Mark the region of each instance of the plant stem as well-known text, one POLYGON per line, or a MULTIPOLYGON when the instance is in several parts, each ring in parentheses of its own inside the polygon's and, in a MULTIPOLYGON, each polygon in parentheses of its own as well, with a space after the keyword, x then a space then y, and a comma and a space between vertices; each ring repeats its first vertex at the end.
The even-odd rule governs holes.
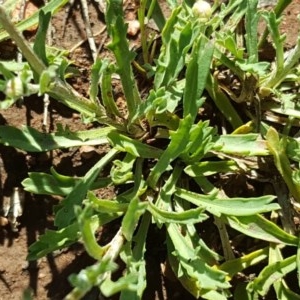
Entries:
POLYGON ((299 62, 300 56, 300 37, 298 37, 297 43, 295 47, 291 50, 288 53, 288 55, 284 62, 283 67, 279 72, 275 69, 271 76, 268 76, 271 78, 265 84, 264 82, 264 87, 269 88, 276 88, 286 77, 294 66, 299 62))

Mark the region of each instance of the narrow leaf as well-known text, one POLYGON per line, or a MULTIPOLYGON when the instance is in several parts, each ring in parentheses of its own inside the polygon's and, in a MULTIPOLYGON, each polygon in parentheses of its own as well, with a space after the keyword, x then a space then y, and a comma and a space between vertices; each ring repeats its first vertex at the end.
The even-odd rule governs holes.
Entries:
POLYGON ((56 212, 55 219, 55 225, 62 228, 68 225, 73 221, 75 217, 74 206, 76 205, 80 205, 86 196, 87 192, 91 187, 96 178, 101 170, 114 158, 118 151, 114 149, 112 149, 89 170, 85 175, 78 183, 72 191, 60 204, 56 212))
POLYGON ((104 144, 108 143, 107 136, 108 133, 114 130, 112 127, 86 131, 72 132, 68 131, 61 133, 62 132, 53 133, 49 134, 40 132, 33 128, 32 127, 24 126, 20 129, 10 126, 0 126, 0 143, 1 143, 7 146, 11 146, 25 151, 32 152, 41 152, 48 151, 56 149, 73 147, 77 146, 88 145, 95 145, 104 144))
POLYGON ((208 217, 207 215, 203 213, 203 208, 199 208, 187 210, 182 212, 178 212, 166 211, 160 209, 150 202, 149 203, 148 208, 147 208, 154 218, 155 219, 156 219, 160 222, 167 223, 188 224, 200 223, 207 219, 208 217))
POLYGON ((254 279, 253 283, 252 288, 260 294, 260 295, 265 296, 269 290, 272 284, 277 281, 282 279, 285 275, 296 269, 296 255, 294 255, 280 261, 278 261, 265 267, 260 273, 257 278, 254 279))
POLYGON ((165 171, 171 162, 181 154, 184 150, 189 140, 189 132, 192 124, 192 120, 190 116, 188 116, 179 122, 179 126, 176 132, 170 132, 171 140, 167 148, 160 157, 158 161, 152 170, 147 180, 148 184, 153 188, 155 188, 156 184, 160 177, 165 171))
POLYGON ((244 198, 212 199, 208 196, 187 191, 183 189, 177 188, 175 195, 192 203, 196 205, 204 208, 213 214, 217 216, 224 214, 230 216, 251 216, 255 214, 281 209, 277 203, 270 203, 276 198, 273 196, 263 196, 255 198, 244 198))
POLYGON ((41 60, 47 67, 48 63, 48 62, 46 54, 46 44, 47 32, 48 28, 51 18, 51 13, 49 12, 45 13, 43 9, 41 9, 39 15, 39 26, 34 43, 33 48, 34 51, 41 60))
POLYGON ((204 89, 206 85, 207 77, 210 70, 210 66, 214 50, 214 45, 201 35, 194 43, 193 49, 191 55, 191 59, 187 66, 186 75, 186 82, 188 83, 184 91, 183 100, 183 104, 184 116, 191 115, 192 119, 194 120, 198 112, 199 107, 203 104, 204 100, 201 98, 204 89))
POLYGON ((107 137, 112 145, 114 147, 120 151, 125 152, 127 152, 136 157, 149 158, 158 158, 161 156, 162 150, 159 149, 148 145, 144 144, 136 139, 131 139, 131 138, 116 132, 111 131, 107 136, 107 137))
POLYGON ((184 170, 185 173, 192 177, 205 176, 209 176, 218 173, 236 172, 239 168, 236 163, 237 162, 231 161, 221 161, 217 162, 213 161, 205 161, 197 163, 187 166, 184 170))
POLYGON ((245 234, 254 238, 257 238, 262 240, 279 244, 290 245, 294 246, 298 245, 299 239, 298 237, 291 235, 287 233, 275 224, 267 219, 260 215, 253 215, 251 216, 241 216, 237 217, 229 216, 223 216, 222 219, 226 223, 233 228, 245 234))
POLYGON ((143 202, 140 202, 138 198, 136 197, 131 200, 126 213, 123 218, 122 223, 122 232, 127 241, 131 241, 133 235, 139 220, 141 216, 146 210, 148 204, 143 202))
POLYGON ((40 258, 56 250, 64 248, 69 246, 74 243, 78 240, 80 236, 79 231, 79 227, 77 223, 74 223, 58 231, 51 230, 47 230, 44 234, 40 236, 38 240, 29 247, 29 252, 27 258, 29 260, 35 260, 40 258))

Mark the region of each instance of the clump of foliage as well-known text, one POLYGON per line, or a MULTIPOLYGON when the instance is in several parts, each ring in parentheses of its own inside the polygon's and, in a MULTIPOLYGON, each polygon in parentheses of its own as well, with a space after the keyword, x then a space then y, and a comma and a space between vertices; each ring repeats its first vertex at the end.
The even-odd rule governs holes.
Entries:
POLYGON ((95 259, 96 263, 71 276, 70 281, 75 288, 65 299, 80 299, 96 285, 106 297, 120 292, 120 299, 141 299, 147 284, 145 255, 147 234, 151 227, 165 230, 165 245, 168 263, 178 280, 195 298, 212 299, 227 299, 233 295, 236 299, 256 299, 267 294, 272 287, 279 299, 300 299, 298 295, 289 288, 285 280, 287 274, 299 270, 299 238, 289 216, 300 203, 299 156, 299 139, 291 135, 290 131, 300 117, 297 99, 299 95, 299 77, 300 39, 290 52, 284 50, 284 36, 279 33, 280 15, 289 1, 279 1, 273 11, 258 10, 258 0, 231 0, 226 4, 216 1, 210 11, 198 12, 192 1, 168 1, 173 14, 165 21, 157 1, 141 1, 139 15, 141 25, 143 58, 145 63, 138 66, 147 77, 149 88, 147 95, 142 95, 132 67, 136 56, 128 47, 121 0, 111 0, 107 2, 106 21, 108 33, 111 39, 108 48, 114 54, 115 60, 97 59, 92 67, 89 99, 80 95, 65 81, 69 63, 64 57, 51 54, 45 47, 45 34, 50 18, 50 10, 40 10, 40 27, 32 50, 5 17, 1 6, 1 24, 18 46, 28 62, 19 66, 18 73, 7 63, 1 62, 2 90, 7 92, 7 98, 1 105, 10 106, 20 97, 35 93, 46 94, 83 114, 84 118, 104 126, 76 133, 62 127, 49 135, 28 127, 21 129, 0 125, 0 139, 2 143, 28 151, 38 152, 84 145, 110 144, 110 149, 83 177, 75 178, 62 175, 51 169, 51 174, 32 173, 22 182, 26 191, 39 194, 62 195, 63 199, 55 209, 55 230, 48 230, 29 249, 28 259, 33 260, 80 241, 89 255, 95 259), (274 195, 261 194, 252 197, 228 196, 222 185, 216 183, 216 178, 231 178, 240 175, 255 182, 269 182, 275 186, 274 167, 278 170, 277 180, 288 187, 288 193, 284 195, 274 187, 274 195), (161 46, 159 56, 153 61, 152 41, 147 40, 145 33, 145 17, 154 19, 161 33, 161 46), (100 227, 119 219, 120 228, 110 242, 104 245, 99 243, 96 237, 100 227), (126 113, 119 110, 113 97, 111 80, 114 73, 119 75, 127 107, 126 113), (248 251, 244 249, 235 256, 230 239, 238 237, 238 231, 244 239, 261 240, 248 251), (201 228, 217 225, 222 248, 214 247, 203 238, 201 228), (260 52, 268 36, 276 49, 276 56, 272 62, 260 60, 260 52), (111 186, 123 190, 112 199, 102 199, 96 196, 97 189, 111 186), (112 281, 112 276, 118 268, 118 257, 124 262, 122 277, 112 281), (259 38, 257 30, 259 20, 264 20, 267 27, 266 34, 259 38), (247 278, 247 267, 258 266, 257 276, 253 279, 247 278), (212 107, 221 122, 207 117, 207 106, 212 107), (110 168, 110 175, 106 178, 100 177, 104 168, 110 168), (232 279, 246 276, 232 287, 232 279), (290 256, 285 256, 282 250, 291 247, 290 256), (270 121, 280 126, 271 126, 270 121))

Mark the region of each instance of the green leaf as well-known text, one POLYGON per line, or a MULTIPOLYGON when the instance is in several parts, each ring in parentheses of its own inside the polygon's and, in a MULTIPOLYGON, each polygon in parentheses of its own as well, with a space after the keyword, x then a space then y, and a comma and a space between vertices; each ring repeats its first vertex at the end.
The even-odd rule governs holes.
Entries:
POLYGON ((223 216, 221 219, 234 229, 254 238, 260 239, 269 242, 293 246, 298 245, 299 240, 298 237, 291 235, 287 233, 275 224, 267 219, 260 215, 240 216, 236 217, 227 215, 229 216, 223 216))
POLYGON ((293 180, 293 172, 288 158, 286 152, 286 145, 287 141, 286 137, 279 139, 279 135, 277 131, 272 127, 270 127, 267 132, 266 137, 267 145, 270 152, 273 156, 275 165, 279 172, 283 178, 289 189, 289 190, 297 202, 300 203, 300 183, 293 180))
POLYGON ((148 204, 147 210, 152 214, 152 216, 160 222, 167 223, 186 224, 190 224, 199 223, 205 221, 208 217, 207 215, 203 213, 203 208, 199 208, 187 210, 180 212, 165 211, 160 209, 155 205, 150 202, 148 202, 149 206, 148 204))
POLYGON ((123 218, 122 223, 122 232, 125 237, 127 241, 131 241, 133 235, 141 215, 145 213, 148 204, 144 202, 142 202, 136 197, 131 200, 126 213, 123 218))
POLYGON ((231 52, 231 53, 235 58, 240 60, 243 59, 244 49, 242 48, 238 48, 238 46, 231 32, 224 32, 224 34, 220 34, 219 32, 216 32, 217 40, 216 42, 231 52))
POLYGON ((120 299, 125 300, 135 300, 142 299, 143 293, 147 285, 146 276, 146 262, 144 257, 145 251, 145 244, 147 233, 147 231, 150 221, 149 215, 145 220, 145 215, 144 215, 141 222, 141 226, 139 229, 137 234, 134 238, 135 242, 128 242, 124 245, 123 250, 120 254, 121 258, 126 265, 126 271, 124 276, 135 275, 131 283, 131 287, 127 289, 121 291, 120 299))
POLYGON ((0 125, 0 143, 1 143, 7 146, 11 146, 25 151, 32 152, 41 152, 48 151, 56 149, 66 148, 85 145, 96 145, 108 143, 107 137, 108 133, 112 132, 114 129, 110 127, 93 130, 86 131, 70 132, 62 132, 53 133, 49 134, 40 132, 35 129, 31 127, 26 126, 22 126, 22 130, 11 126, 4 126, 0 125))
POLYGON ((117 116, 122 117, 122 116, 117 106, 113 97, 112 80, 112 74, 113 70, 112 65, 107 65, 103 70, 100 78, 101 82, 101 92, 102 100, 103 104, 106 109, 107 113, 113 117, 117 116))
POLYGON ((217 107, 231 125, 232 125, 233 129, 235 129, 243 125, 243 123, 239 115, 233 106, 230 100, 227 96, 220 88, 218 80, 212 75, 207 76, 206 89, 210 96, 213 100, 217 107))
POLYGON ((92 66, 91 71, 91 82, 89 88, 89 95, 91 100, 96 103, 98 102, 98 98, 97 100, 99 89, 99 83, 103 69, 105 69, 109 63, 109 60, 107 59, 100 60, 98 57, 92 66))
POLYGON ((136 233, 133 238, 133 242, 128 242, 124 245, 123 250, 120 254, 121 258, 126 265, 126 270, 125 275, 130 274, 137 274, 135 282, 132 282, 132 289, 123 290, 121 293, 120 299, 124 300, 141 299, 144 291, 147 285, 146 276, 146 262, 145 260, 146 242, 148 230, 151 220, 150 214, 146 212, 142 217, 136 233))
POLYGON ((186 164, 190 164, 194 162, 198 162, 200 160, 211 150, 214 145, 215 140, 217 136, 215 128, 209 126, 209 121, 200 121, 196 124, 192 125, 191 129, 189 133, 189 141, 180 157, 186 164))
POLYGON ((79 227, 77 223, 72 223, 72 224, 62 229, 57 231, 51 230, 46 230, 44 234, 40 236, 38 240, 29 247, 29 252, 27 258, 29 260, 35 260, 40 258, 56 250, 64 248, 69 246, 74 243, 80 238, 79 227))
POLYGON ((47 66, 48 64, 48 60, 46 54, 46 46, 47 32, 51 18, 51 12, 47 12, 47 14, 42 8, 39 13, 39 25, 35 40, 33 47, 34 52, 35 52, 42 62, 47 66))
POLYGON ((81 233, 82 240, 86 250, 89 255, 90 256, 97 260, 101 260, 106 250, 107 246, 101 247, 98 243, 96 239, 95 233, 99 226, 99 220, 97 215, 94 215, 94 211, 90 205, 86 205, 83 210, 79 206, 75 206, 75 211, 79 228, 81 233))
POLYGON ((190 115, 180 121, 179 126, 176 132, 170 132, 171 140, 167 148, 160 157, 158 161, 151 171, 147 180, 148 184, 154 189, 160 177, 165 171, 171 162, 179 156, 184 150, 188 142, 189 138, 189 132, 192 124, 192 120, 190 115))
POLYGON ((133 178, 133 166, 136 160, 136 156, 131 155, 130 153, 126 153, 126 154, 123 160, 115 160, 113 161, 113 165, 110 171, 111 178, 113 183, 117 185, 122 184, 129 183, 133 178))
POLYGON ((117 264, 112 261, 108 259, 104 259, 94 264, 93 265, 81 270, 78 274, 73 274, 69 276, 69 280, 74 287, 75 285, 75 289, 68 294, 66 298, 73 299, 82 299, 87 292, 92 289, 93 286, 99 286, 103 283, 106 276, 105 275, 109 274, 117 269, 117 264))
POLYGON ((245 22, 246 20, 245 28, 246 26, 246 42, 247 50, 249 58, 248 59, 249 63, 256 63, 258 60, 258 37, 257 30, 258 26, 259 14, 258 9, 257 11, 258 0, 250 0, 252 1, 247 1, 247 8, 245 22))
POLYGON ((19 72, 20 70, 21 72, 24 68, 23 66, 22 68, 22 63, 19 64, 14 61, 10 62, 1 61, 0 64, 0 74, 5 77, 6 81, 7 80, 14 78, 14 76, 13 71, 17 71, 13 69, 17 68, 19 72))
MULTIPOLYGON (((120 151, 125 152, 127 152, 136 157, 149 158, 158 158, 161 156, 162 152, 160 149, 144 144, 136 139, 132 139, 128 137, 117 132, 113 132, 108 133, 107 137, 112 145, 114 147, 120 151)), ((1 133, 0 136, 1 138, 1 133)))
POLYGON ((228 161, 205 161, 197 163, 187 166, 184 170, 184 172, 188 175, 192 177, 205 176, 209 176, 218 173, 236 172, 239 168, 235 161, 230 160, 228 161))
POLYGON ((80 179, 69 177, 73 179, 73 182, 69 182, 63 183, 56 180, 54 176, 46 173, 38 172, 28 172, 29 178, 23 179, 22 184, 25 190, 25 191, 37 194, 59 195, 64 196, 69 194, 76 185, 80 179))
POLYGON ((74 206, 76 205, 80 205, 85 198, 88 191, 91 187, 96 178, 101 170, 114 158, 118 151, 114 149, 112 149, 92 167, 78 183, 74 188, 70 194, 63 200, 61 202, 56 212, 55 219, 55 225, 61 228, 69 225, 73 221, 75 217, 74 206))
POLYGON ((217 268, 227 273, 229 277, 233 278, 236 275, 240 272, 242 272, 247 268, 255 265, 259 263, 268 258, 268 248, 265 248, 254 251, 241 257, 235 259, 229 260, 225 262, 217 268))
POLYGON ((173 170, 163 186, 159 191, 155 204, 156 207, 160 209, 167 210, 171 207, 172 207, 171 201, 174 193, 176 189, 176 184, 178 180, 179 180, 182 173, 182 167, 177 164, 176 163, 173 170))
POLYGON ((235 135, 221 135, 214 145, 214 150, 223 152, 227 154, 232 154, 242 156, 266 156, 270 154, 266 141, 261 139, 258 134, 237 134, 235 135))
POLYGON ((237 198, 219 199, 221 198, 213 199, 205 195, 199 194, 182 189, 177 188, 175 194, 177 196, 192 203, 197 206, 204 208, 214 215, 219 216, 223 214, 230 216, 251 216, 255 214, 276 210, 280 209, 280 206, 276 203, 271 203, 275 198, 275 196, 263 196, 255 198, 237 198))
POLYGON ((129 203, 122 203, 115 200, 107 199, 100 199, 95 196, 91 191, 89 191, 87 196, 90 204, 93 208, 95 210, 101 213, 123 213, 127 211, 129 203))
MULTIPOLYGON (((276 293, 278 299, 283 300, 298 300, 300 299, 300 295, 295 293, 289 289, 284 279, 280 279, 282 280, 278 280, 273 283, 273 287, 276 293)), ((273 264, 279 261, 283 261, 283 256, 281 252, 281 246, 277 244, 273 244, 269 249, 269 264, 267 265, 273 264)), ((253 284, 252 284, 250 289, 254 288, 253 287, 253 284)), ((298 264, 297 258, 296 256, 296 261, 298 264)))
POLYGON ((133 120, 131 119, 135 116, 138 106, 141 102, 140 96, 134 78, 131 63, 135 56, 133 52, 129 50, 129 45, 127 39, 127 25, 125 25, 123 15, 123 2, 119 0, 112 0, 107 3, 106 22, 109 34, 112 38, 112 40, 108 47, 112 50, 115 56, 118 68, 117 71, 120 77, 126 100, 129 115, 128 118, 130 124, 133 120))
MULTIPOLYGON (((49 174, 40 172, 32 172, 28 173, 28 177, 22 181, 22 185, 25 191, 36 194, 57 195, 66 196, 71 193, 71 192, 81 179, 80 177, 72 177, 66 176, 59 174, 52 168, 50 170, 53 175, 49 174)), ((92 184, 91 188, 92 190, 100 188, 107 187, 111 182, 111 178, 99 178, 92 184)))
MULTIPOLYGON (((136 273, 132 273, 130 274, 124 275, 117 280, 118 281, 113 281, 108 277, 105 279, 101 285, 101 290, 103 294, 105 297, 109 297, 115 294, 122 292, 123 294, 127 292, 125 291, 130 291, 134 290, 134 285, 138 279, 138 274, 136 273)), ((129 298, 133 300, 135 298, 129 298)), ((127 299, 125 298, 119 298, 122 299, 127 299)))
POLYGON ((199 107, 203 104, 204 100, 202 96, 203 91, 206 85, 207 77, 209 73, 210 69, 211 62, 214 50, 214 45, 209 41, 201 34, 198 39, 194 43, 192 51, 191 56, 192 57, 187 66, 186 75, 186 82, 187 82, 183 97, 183 106, 184 116, 191 115, 193 121, 198 113, 199 107))
POLYGON ((253 284, 251 287, 252 288, 260 294, 260 295, 265 296, 274 282, 281 280, 285 275, 296 269, 296 255, 294 255, 280 261, 278 261, 265 267, 260 273, 257 278, 254 279, 253 284))
POLYGON ((162 41, 163 45, 157 63, 154 81, 154 86, 157 91, 161 87, 166 87, 167 90, 177 79, 178 75, 185 65, 186 54, 187 54, 193 44, 194 40, 199 35, 199 27, 196 26, 193 28, 190 18, 186 10, 182 4, 172 11, 171 15, 168 19, 162 33, 162 41))
POLYGON ((157 0, 153 0, 150 2, 151 1, 147 1, 146 5, 148 6, 149 11, 151 11, 151 7, 153 4, 153 11, 152 15, 151 15, 160 32, 162 31, 164 27, 166 22, 165 17, 160 6, 159 2, 157 0))
MULTIPOLYGON (((198 249, 193 247, 185 238, 182 234, 181 227, 170 222, 167 226, 168 237, 167 241, 168 251, 168 258, 173 271, 183 285, 196 299, 210 291, 215 291, 214 297, 217 293, 217 299, 227 299, 219 292, 230 287, 229 283, 226 280, 226 273, 209 266, 197 255, 198 249)), ((214 298, 206 298, 210 300, 214 298)))
MULTIPOLYGON (((266 11, 262 13, 262 16, 266 22, 267 26, 268 29, 271 35, 272 40, 274 44, 274 48, 276 52, 276 61, 275 59, 276 66, 275 70, 271 73, 271 77, 274 77, 282 71, 284 63, 284 47, 285 35, 281 35, 279 30, 280 20, 276 15, 274 11, 270 11, 268 12, 266 11)), ((268 77, 270 77, 270 74, 268 74, 268 77)))

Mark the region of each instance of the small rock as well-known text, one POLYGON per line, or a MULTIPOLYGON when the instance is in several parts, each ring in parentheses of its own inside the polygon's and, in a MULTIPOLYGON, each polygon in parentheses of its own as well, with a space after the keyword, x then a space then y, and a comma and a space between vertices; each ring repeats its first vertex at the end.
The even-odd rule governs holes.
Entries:
POLYGON ((38 278, 41 279, 46 277, 46 274, 44 273, 39 273, 38 278))
POLYGON ((140 28, 140 24, 138 20, 129 20, 131 21, 127 21, 128 26, 127 30, 127 34, 130 36, 134 36, 139 32, 140 28))
POLYGON ((0 227, 6 226, 8 223, 8 219, 4 217, 0 216, 0 227))
POLYGON ((95 147, 88 145, 83 145, 85 146, 81 146, 79 150, 80 154, 82 158, 87 159, 91 158, 95 153, 96 151, 95 147))

